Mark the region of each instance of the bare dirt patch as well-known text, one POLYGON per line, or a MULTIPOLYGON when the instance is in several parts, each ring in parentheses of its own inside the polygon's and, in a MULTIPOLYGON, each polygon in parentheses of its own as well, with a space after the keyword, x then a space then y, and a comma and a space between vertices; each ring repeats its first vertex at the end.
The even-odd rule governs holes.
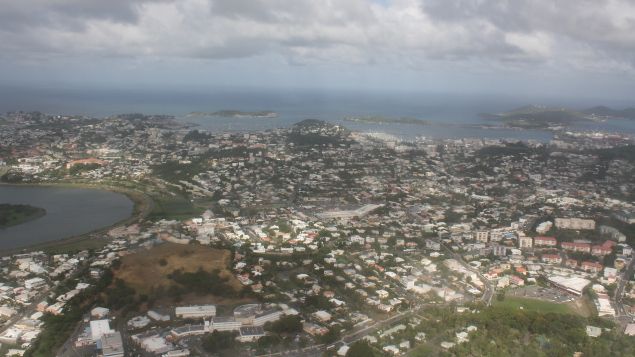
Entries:
POLYGON ((585 297, 580 297, 568 303, 569 307, 578 314, 584 317, 591 317, 594 313, 594 308, 591 307, 591 302, 585 297))
POLYGON ((165 289, 176 284, 168 275, 179 269, 185 272, 194 272, 200 269, 209 272, 218 269, 222 277, 228 278, 228 284, 236 291, 240 291, 242 286, 229 269, 230 251, 217 249, 199 245, 185 245, 170 243, 164 243, 147 250, 143 250, 126 256, 121 259, 121 265, 114 273, 116 278, 121 279, 129 286, 135 289, 138 294, 148 294, 160 288, 165 289))

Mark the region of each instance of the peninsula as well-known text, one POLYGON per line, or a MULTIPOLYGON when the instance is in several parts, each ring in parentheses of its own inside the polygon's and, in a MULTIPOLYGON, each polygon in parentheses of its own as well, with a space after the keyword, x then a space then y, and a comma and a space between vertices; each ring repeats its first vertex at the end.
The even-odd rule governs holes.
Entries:
POLYGON ((0 204, 0 229, 20 224, 37 219, 45 215, 46 211, 45 209, 28 205, 18 204, 8 204, 0 204))

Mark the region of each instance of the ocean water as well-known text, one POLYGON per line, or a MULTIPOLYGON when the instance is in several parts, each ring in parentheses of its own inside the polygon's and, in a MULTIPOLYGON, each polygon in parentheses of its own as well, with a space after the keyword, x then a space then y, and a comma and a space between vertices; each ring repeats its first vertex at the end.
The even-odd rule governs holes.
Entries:
MULTIPOLYGON (((304 90, 245 90, 183 91, 165 89, 161 90, 89 90, 54 88, 33 89, 0 87, 0 112, 20 110, 29 111, 36 110, 53 114, 79 114, 100 117, 124 113, 165 114, 173 115, 184 121, 197 124, 202 129, 216 132, 237 131, 254 131, 285 127, 308 118, 319 119, 341 124, 355 131, 370 132, 382 132, 406 138, 422 137, 435 138, 500 138, 504 139, 548 141, 552 136, 550 132, 539 130, 489 129, 481 126, 495 124, 480 118, 479 113, 496 113, 510 110, 529 104, 540 104, 581 108, 602 104, 620 107, 629 104, 581 100, 559 100, 555 98, 536 98, 467 94, 362 93, 348 91, 304 90), (278 118, 254 118, 186 117, 189 112, 213 112, 220 110, 260 111, 269 110, 279 113, 278 118), (430 121, 433 125, 353 123, 344 119, 351 116, 382 116, 390 118, 415 118, 430 121)), ((591 123, 579 126, 583 130, 604 130, 623 133, 635 133, 635 121, 622 120, 603 123, 591 123)))

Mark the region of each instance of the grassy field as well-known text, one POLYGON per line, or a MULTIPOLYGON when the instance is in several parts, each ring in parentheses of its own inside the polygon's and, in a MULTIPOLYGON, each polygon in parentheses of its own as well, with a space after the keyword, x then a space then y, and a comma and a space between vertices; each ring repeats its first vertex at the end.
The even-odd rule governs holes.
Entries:
POLYGON ((200 215, 204 210, 203 208, 197 207, 189 200, 185 197, 179 194, 172 196, 166 194, 164 195, 153 195, 154 206, 149 216, 150 219, 176 219, 178 220, 191 218, 200 215))
POLYGON ((514 309, 519 309, 521 308, 526 311, 536 311, 546 313, 551 312, 558 313, 579 314, 579 312, 574 309, 570 303, 555 303, 536 299, 517 297, 505 297, 504 301, 495 301, 496 306, 513 308, 514 309))
MULTIPOLYGON (((209 272, 217 268, 221 271, 220 275, 229 279, 228 283, 237 292, 243 287, 228 268, 230 256, 230 251, 222 250, 199 245, 185 245, 170 243, 164 243, 149 250, 145 250, 125 256, 121 260, 121 264, 115 272, 115 277, 123 280, 139 294, 148 294, 160 287, 167 289, 172 285, 177 284, 167 276, 179 268, 184 272, 196 272, 199 268, 209 272)), ((183 298, 189 303, 200 303, 204 302, 225 303, 221 298, 210 296, 191 296, 187 295, 183 298)))
POLYGON ((111 240, 108 239, 94 237, 90 238, 74 240, 66 240, 60 241, 40 249, 49 254, 60 254, 76 252, 84 250, 99 250, 104 248, 111 240))

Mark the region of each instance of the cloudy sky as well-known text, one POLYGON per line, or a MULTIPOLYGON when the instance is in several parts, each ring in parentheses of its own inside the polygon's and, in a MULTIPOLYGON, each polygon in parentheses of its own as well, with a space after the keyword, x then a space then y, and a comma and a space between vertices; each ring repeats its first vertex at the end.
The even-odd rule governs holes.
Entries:
POLYGON ((0 79, 5 85, 164 88, 182 89, 236 87, 265 88, 297 88, 412 91, 509 93, 578 96, 593 98, 615 97, 629 99, 635 91, 635 1, 629 0, 104 0, 0 0, 0 79))

